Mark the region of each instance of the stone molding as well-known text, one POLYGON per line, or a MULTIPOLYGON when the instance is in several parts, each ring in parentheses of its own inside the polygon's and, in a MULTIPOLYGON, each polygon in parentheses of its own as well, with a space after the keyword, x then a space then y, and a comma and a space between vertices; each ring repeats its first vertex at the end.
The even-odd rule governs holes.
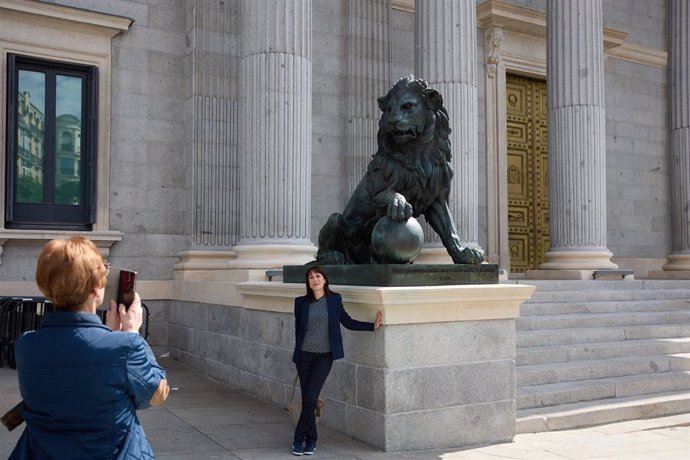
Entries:
MULTIPOLYGON (((477 24, 479 28, 501 27, 506 31, 514 32, 523 35, 546 39, 546 12, 513 4, 500 0, 488 0, 477 6, 477 24)), ((629 33, 604 26, 603 31, 604 47, 606 56, 655 67, 666 67, 667 53, 663 50, 643 45, 625 42, 629 33)))
POLYGON ((124 235, 120 232, 116 231, 95 231, 91 232, 81 231, 39 230, 24 230, 0 229, 0 263, 2 263, 1 257, 5 245, 26 245, 41 246, 53 239, 68 238, 72 236, 81 235, 91 240, 97 246, 104 257, 108 257, 110 249, 115 242, 121 241, 124 235))
MULTIPOLYGON (((530 298, 536 287, 528 285, 508 284, 417 287, 399 287, 333 286, 333 290, 341 294, 346 308, 355 319, 372 322, 378 310, 383 312, 385 325, 485 320, 510 319, 519 317, 519 308, 521 303, 530 298)), ((236 287, 243 297, 242 305, 247 308, 289 313, 293 312, 294 298, 305 293, 304 285, 295 283, 246 282, 237 284, 236 287)))
POLYGON ((134 21, 128 18, 76 8, 45 3, 32 0, 0 0, 0 10, 3 10, 3 14, 20 16, 29 22, 45 27, 46 25, 71 31, 78 30, 88 33, 94 33, 104 36, 109 39, 121 32, 128 30, 134 21))

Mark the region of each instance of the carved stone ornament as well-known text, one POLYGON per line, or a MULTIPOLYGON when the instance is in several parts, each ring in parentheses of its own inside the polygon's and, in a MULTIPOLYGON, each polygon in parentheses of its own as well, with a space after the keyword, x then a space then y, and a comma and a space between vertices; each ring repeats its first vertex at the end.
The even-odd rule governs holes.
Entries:
POLYGON ((494 77, 496 74, 500 60, 500 48, 503 42, 503 29, 499 27, 490 27, 485 30, 485 40, 486 62, 486 71, 489 77, 494 77))

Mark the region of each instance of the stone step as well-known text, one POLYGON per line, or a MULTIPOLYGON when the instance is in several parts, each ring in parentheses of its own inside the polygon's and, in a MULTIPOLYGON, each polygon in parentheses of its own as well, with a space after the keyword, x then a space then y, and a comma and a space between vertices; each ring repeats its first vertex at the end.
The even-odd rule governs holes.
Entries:
POLYGON ((651 374, 642 374, 618 377, 610 377, 597 379, 529 386, 524 386, 517 388, 517 409, 524 409, 559 405, 579 402, 650 394, 684 390, 690 390, 690 355, 688 355, 686 365, 687 369, 682 371, 651 374))
POLYGON ((529 300, 529 303, 556 302, 566 302, 575 300, 579 302, 622 301, 661 300, 686 299, 690 298, 690 289, 678 289, 654 291, 655 290, 596 290, 570 291, 541 291, 537 289, 529 300))
POLYGON ((530 347, 518 347, 516 351, 516 362, 519 367, 539 364, 556 363, 564 363, 574 361, 609 359, 630 356, 647 356, 669 354, 690 353, 690 336, 681 338, 671 338, 651 340, 629 340, 606 342, 530 347))
POLYGON ((558 363, 541 364, 526 366, 516 366, 516 383, 518 387, 577 381, 622 376, 690 370, 690 360, 666 355, 655 355, 653 356, 627 356, 619 358, 558 363))
POLYGON ((686 310, 676 311, 646 312, 604 313, 569 315, 528 316, 517 318, 516 325, 517 331, 541 330, 579 328, 607 327, 620 326, 643 325, 677 324, 682 323, 690 324, 690 311, 686 310))
POLYGON ((560 430, 640 419, 665 416, 690 412, 690 391, 684 390, 650 395, 646 395, 590 401, 540 408, 518 410, 516 428, 518 434, 525 433, 560 430))
POLYGON ((527 302, 523 303, 520 309, 520 317, 560 315, 579 314, 629 312, 653 312, 686 310, 690 310, 690 297, 678 299, 649 299, 641 301, 595 301, 585 302, 574 297, 570 299, 557 302, 538 302, 540 303, 527 302))
POLYGON ((517 348, 530 347, 605 342, 678 337, 690 337, 690 323, 685 324, 660 324, 637 326, 607 327, 599 327, 572 329, 558 329, 530 331, 518 331, 516 338, 517 348))
POLYGON ((593 280, 509 280, 503 281, 500 283, 519 284, 523 284, 536 286, 538 291, 611 291, 615 290, 626 291, 651 290, 690 290, 690 280, 593 280))

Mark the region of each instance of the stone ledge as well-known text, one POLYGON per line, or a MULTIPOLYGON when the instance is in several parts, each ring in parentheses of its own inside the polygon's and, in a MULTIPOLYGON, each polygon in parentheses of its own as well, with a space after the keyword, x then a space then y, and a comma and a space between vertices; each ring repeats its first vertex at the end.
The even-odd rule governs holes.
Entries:
MULTIPOLYGON (((481 320, 510 319, 519 317, 519 308, 521 303, 530 298, 536 287, 528 285, 502 285, 479 285, 416 287, 400 287, 332 286, 333 290, 341 294, 346 308, 354 318, 372 322, 377 311, 384 313, 384 324, 405 324, 481 320)), ((305 294, 304 284, 290 283, 246 282, 237 284, 236 288, 244 298, 241 305, 246 308, 267 310, 288 313, 293 313, 295 297, 305 294)))

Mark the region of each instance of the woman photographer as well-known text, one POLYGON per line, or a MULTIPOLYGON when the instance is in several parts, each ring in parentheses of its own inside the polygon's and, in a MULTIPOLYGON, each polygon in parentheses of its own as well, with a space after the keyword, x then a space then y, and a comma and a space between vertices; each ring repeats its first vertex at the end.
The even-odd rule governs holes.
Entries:
POLYGON ((55 311, 47 313, 39 329, 25 333, 16 342, 16 356, 20 391, 24 401, 23 413, 26 427, 9 459, 96 459, 153 458, 153 453, 134 410, 163 403, 169 392, 164 370, 158 365, 150 348, 138 332, 142 322, 142 308, 138 293, 129 309, 111 302, 104 326, 95 311, 103 301, 108 268, 95 245, 84 237, 73 237, 69 239, 52 240, 44 246, 37 263, 36 280, 38 287, 54 306, 55 311))
POLYGON ((313 266, 306 272, 306 295, 296 298, 294 307, 296 339, 293 360, 296 365, 301 387, 302 405, 300 417, 295 430, 292 452, 295 456, 312 455, 316 449, 317 433, 315 414, 317 400, 334 361, 344 357, 342 338, 340 324, 351 330, 364 331, 373 331, 381 325, 383 315, 378 311, 373 323, 353 320, 344 309, 341 296, 329 289, 327 275, 320 266, 313 266))

